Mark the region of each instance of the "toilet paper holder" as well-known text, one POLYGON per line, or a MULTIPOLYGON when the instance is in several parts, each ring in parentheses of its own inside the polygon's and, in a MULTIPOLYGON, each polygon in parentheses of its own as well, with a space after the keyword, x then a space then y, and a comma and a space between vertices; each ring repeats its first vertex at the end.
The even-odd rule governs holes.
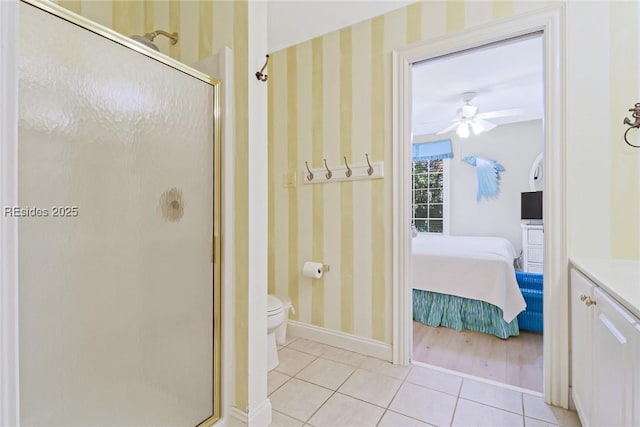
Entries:
POLYGON ((329 265, 316 261, 308 261, 303 264, 302 270, 302 276, 313 279, 318 279, 322 278, 323 274, 329 271, 329 265))

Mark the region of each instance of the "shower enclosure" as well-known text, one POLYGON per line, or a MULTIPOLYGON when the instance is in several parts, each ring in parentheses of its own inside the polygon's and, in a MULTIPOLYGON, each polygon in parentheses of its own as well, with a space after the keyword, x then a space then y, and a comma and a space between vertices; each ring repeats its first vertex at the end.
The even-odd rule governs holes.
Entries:
POLYGON ((23 0, 20 7, 19 132, 19 204, 3 214, 19 217, 20 400, 22 425, 177 426, 211 424, 219 417, 220 371, 219 251, 216 247, 219 233, 219 82, 113 32, 49 4, 23 0))

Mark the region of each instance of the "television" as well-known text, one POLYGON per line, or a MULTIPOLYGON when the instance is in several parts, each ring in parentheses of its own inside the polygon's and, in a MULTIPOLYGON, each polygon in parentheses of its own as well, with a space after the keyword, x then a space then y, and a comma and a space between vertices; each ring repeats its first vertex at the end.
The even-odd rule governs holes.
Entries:
POLYGON ((543 220, 543 191, 536 191, 534 192, 521 192, 521 220, 543 220))

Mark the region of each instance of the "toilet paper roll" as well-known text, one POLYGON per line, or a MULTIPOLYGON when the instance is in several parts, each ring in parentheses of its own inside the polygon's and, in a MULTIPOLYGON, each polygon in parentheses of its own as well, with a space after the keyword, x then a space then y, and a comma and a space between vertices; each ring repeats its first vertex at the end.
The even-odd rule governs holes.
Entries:
POLYGON ((323 274, 323 264, 315 262, 308 261, 303 264, 303 276, 305 277, 317 279, 321 278, 323 274))

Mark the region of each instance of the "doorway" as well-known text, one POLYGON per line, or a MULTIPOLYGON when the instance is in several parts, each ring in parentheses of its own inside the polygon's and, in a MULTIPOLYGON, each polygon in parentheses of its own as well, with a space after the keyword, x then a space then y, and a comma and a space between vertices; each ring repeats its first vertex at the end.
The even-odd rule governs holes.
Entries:
MULTIPOLYGON (((542 293, 530 290, 532 279, 540 283, 543 265, 542 239, 527 244, 526 236, 533 233, 533 226, 542 230, 542 212, 521 211, 521 200, 533 190, 529 179, 531 169, 544 148, 543 119, 544 113, 543 50, 541 34, 531 34, 412 64, 412 136, 411 165, 412 261, 413 361, 423 363, 542 393, 542 293), (526 302, 527 310, 518 315, 526 302)), ((540 185, 544 176, 541 167, 534 184, 540 185)))
POLYGON ((545 95, 544 135, 545 203, 544 210, 545 226, 548 236, 544 249, 544 313, 545 334, 543 338, 544 366, 544 394, 546 402, 564 407, 568 407, 568 318, 566 237, 564 230, 565 212, 564 191, 565 173, 564 166, 565 150, 564 146, 563 69, 563 47, 561 17, 561 7, 554 7, 543 11, 527 14, 416 45, 394 52, 394 145, 393 149, 394 161, 394 342, 393 354, 395 363, 407 364, 411 362, 413 348, 411 282, 412 271, 411 248, 411 144, 411 107, 412 79, 411 72, 413 64, 541 31, 544 42, 544 67, 545 95))

